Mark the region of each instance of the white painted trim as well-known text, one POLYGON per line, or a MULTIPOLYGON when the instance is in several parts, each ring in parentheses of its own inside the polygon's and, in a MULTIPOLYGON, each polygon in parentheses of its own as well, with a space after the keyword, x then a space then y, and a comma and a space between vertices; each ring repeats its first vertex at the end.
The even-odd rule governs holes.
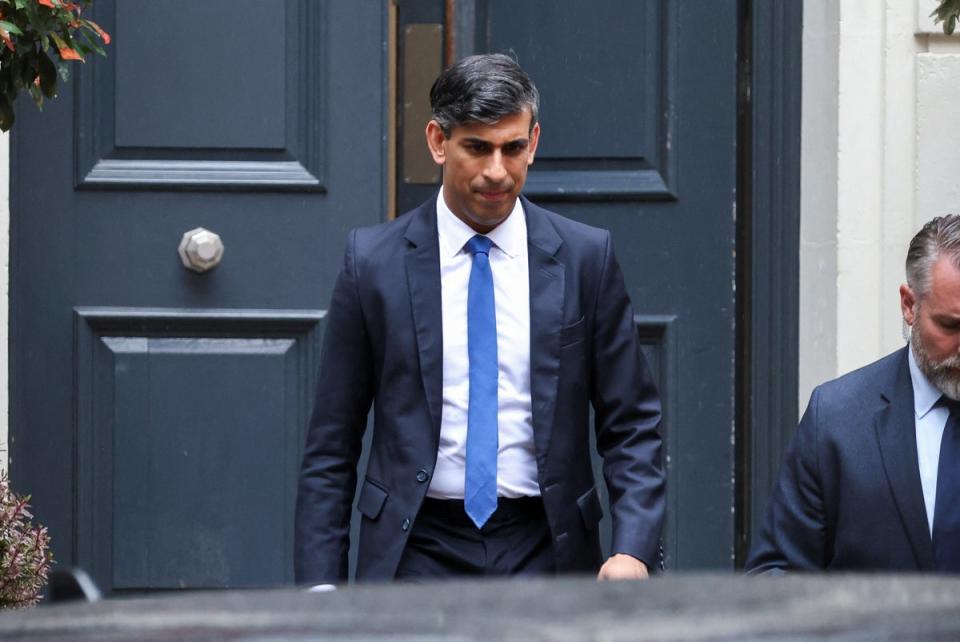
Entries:
POLYGON ((837 311, 837 214, 838 100, 839 0, 824 0, 820 2, 805 2, 802 50, 801 188, 799 316, 799 409, 805 408, 810 392, 815 385, 835 375, 837 368, 836 321, 837 311))

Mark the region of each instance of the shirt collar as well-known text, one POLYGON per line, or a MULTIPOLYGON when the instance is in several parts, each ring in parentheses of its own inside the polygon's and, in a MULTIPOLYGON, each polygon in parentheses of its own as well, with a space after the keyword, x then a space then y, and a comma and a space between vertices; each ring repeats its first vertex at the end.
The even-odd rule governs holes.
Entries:
MULTIPOLYGON (((454 214, 446 204, 441 187, 437 197, 437 220, 438 234, 441 250, 449 257, 457 255, 464 247, 468 240, 478 233, 454 214)), ((522 255, 527 242, 527 228, 522 205, 518 197, 509 216, 499 225, 486 235, 502 251, 511 258, 522 255)))
POLYGON ((912 345, 908 346, 908 360, 914 395, 915 413, 917 419, 921 419, 933 409, 942 396, 942 392, 933 385, 920 369, 919 365, 917 364, 912 345))

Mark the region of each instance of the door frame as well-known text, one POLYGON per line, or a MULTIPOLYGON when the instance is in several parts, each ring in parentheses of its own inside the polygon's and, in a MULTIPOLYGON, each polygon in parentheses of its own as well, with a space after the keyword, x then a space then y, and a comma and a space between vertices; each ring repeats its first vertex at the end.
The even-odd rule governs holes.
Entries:
POLYGON ((758 531, 786 444, 795 431, 798 416, 800 188, 803 2, 771 2, 738 0, 739 27, 738 62, 738 115, 736 328, 735 473, 735 568, 743 568, 752 538, 758 531))

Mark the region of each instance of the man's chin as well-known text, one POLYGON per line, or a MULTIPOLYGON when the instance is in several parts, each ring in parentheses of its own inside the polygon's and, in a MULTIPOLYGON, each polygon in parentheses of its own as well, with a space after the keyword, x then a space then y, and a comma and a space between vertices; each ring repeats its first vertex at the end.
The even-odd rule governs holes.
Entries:
POLYGON ((946 397, 955 401, 960 401, 960 358, 952 356, 938 362, 933 360, 925 348, 918 334, 914 332, 911 336, 911 347, 918 366, 929 381, 946 397))
POLYGON ((954 401, 960 401, 960 375, 955 367, 946 367, 942 365, 934 365, 929 373, 927 373, 928 378, 943 395, 954 401))
POLYGON ((475 224, 492 229, 496 227, 506 220, 514 208, 512 206, 504 211, 496 210, 479 209, 471 212, 471 219, 475 224))

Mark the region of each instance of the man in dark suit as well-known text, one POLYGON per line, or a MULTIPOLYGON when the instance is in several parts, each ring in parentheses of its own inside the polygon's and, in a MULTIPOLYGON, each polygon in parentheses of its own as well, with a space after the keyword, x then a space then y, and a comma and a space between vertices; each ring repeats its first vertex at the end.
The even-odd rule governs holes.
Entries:
POLYGON ((356 577, 361 580, 587 572, 606 578, 642 578, 657 563, 664 508, 663 474, 660 465, 660 402, 641 353, 628 298, 608 233, 564 218, 519 197, 540 136, 537 90, 524 72, 505 55, 467 57, 440 75, 430 92, 433 117, 425 132, 433 159, 443 167, 443 186, 436 198, 384 225, 352 231, 328 313, 314 414, 310 423, 299 486, 295 534, 296 579, 299 584, 339 583, 346 579, 350 509, 367 412, 373 403, 374 427, 368 467, 356 504, 362 516, 356 577), (589 458, 590 404, 613 517, 612 556, 602 561, 597 528, 602 512, 589 458))
POLYGON ((960 414, 956 400, 960 399, 960 216, 948 215, 929 221, 911 241, 906 262, 907 283, 899 288, 903 318, 910 330, 910 345, 874 363, 816 388, 783 464, 759 540, 754 545, 746 568, 752 572, 807 570, 960 572, 960 414))

